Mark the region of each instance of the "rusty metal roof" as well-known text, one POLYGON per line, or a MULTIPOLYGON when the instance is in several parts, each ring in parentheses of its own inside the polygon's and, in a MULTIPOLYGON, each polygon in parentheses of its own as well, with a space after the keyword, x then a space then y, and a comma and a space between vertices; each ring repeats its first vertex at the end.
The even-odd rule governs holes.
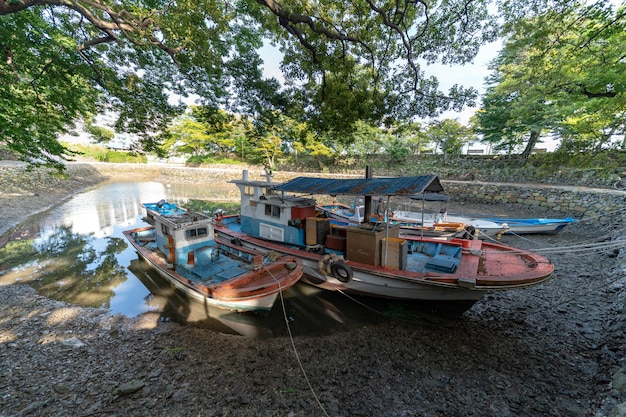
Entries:
POLYGON ((279 191, 292 192, 307 194, 348 195, 371 196, 375 195, 398 196, 404 196, 426 192, 442 192, 443 188, 437 176, 433 175, 420 176, 391 178, 370 178, 348 179, 338 179, 303 177, 298 177, 274 188, 279 191))

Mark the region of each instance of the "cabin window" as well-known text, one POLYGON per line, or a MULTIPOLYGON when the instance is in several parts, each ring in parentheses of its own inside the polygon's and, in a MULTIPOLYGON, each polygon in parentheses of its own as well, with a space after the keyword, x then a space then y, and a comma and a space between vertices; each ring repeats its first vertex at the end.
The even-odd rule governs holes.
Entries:
POLYGON ((206 227, 202 227, 204 228, 193 229, 189 229, 185 231, 186 238, 191 238, 202 237, 207 236, 208 232, 206 227))
POLYGON ((281 209, 280 206, 268 204, 266 204, 265 207, 265 215, 280 218, 281 213, 281 209))
POLYGON ((244 186, 244 195, 254 195, 254 187, 252 186, 244 186))
POLYGON ((161 228, 162 234, 166 236, 170 234, 169 231, 169 227, 164 224, 161 224, 161 228))

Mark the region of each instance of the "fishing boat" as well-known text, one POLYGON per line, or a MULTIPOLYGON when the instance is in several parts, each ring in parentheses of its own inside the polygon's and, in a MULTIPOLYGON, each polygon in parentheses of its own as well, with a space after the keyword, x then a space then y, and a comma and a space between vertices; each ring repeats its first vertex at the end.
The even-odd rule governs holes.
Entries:
POLYGON ((493 218, 486 218, 483 220, 491 221, 500 224, 506 225, 507 229, 506 233, 513 234, 557 234, 561 231, 568 225, 578 222, 578 220, 570 217, 564 218, 507 218, 495 217, 493 218))
POLYGON ((155 217, 172 215, 181 213, 187 211, 174 203, 170 203, 163 199, 155 203, 143 203, 142 206, 145 209, 146 213, 144 220, 150 224, 154 224, 154 219, 155 217))
MULTIPOLYGON (((399 217, 392 212, 387 214, 384 204, 379 201, 377 208, 377 212, 370 215, 370 221, 375 223, 388 221, 392 225, 398 224, 400 227, 400 235, 414 235, 444 238, 458 237, 465 238, 472 238, 478 236, 496 236, 497 232, 502 230, 502 226, 496 225, 496 232, 487 231, 479 231, 480 235, 476 233, 476 229, 465 223, 461 222, 453 222, 440 220, 436 221, 426 219, 406 218, 399 217)), ((316 209, 321 215, 330 218, 332 224, 345 225, 357 225, 363 223, 365 219, 364 212, 364 205, 360 205, 348 206, 337 202, 330 204, 317 204, 316 209)))
POLYGON ((301 194, 322 195, 400 195, 430 190, 441 191, 442 187, 436 176, 336 180, 321 178, 299 177, 285 183, 273 183, 269 175, 265 180, 249 180, 245 170, 243 179, 230 181, 239 188, 241 195, 241 211, 239 215, 220 217, 216 219, 215 231, 220 238, 233 244, 262 251, 274 251, 293 256, 303 261, 304 267, 303 282, 323 289, 400 300, 417 300, 461 304, 468 308, 490 290, 518 288, 540 283, 550 276, 554 268, 547 258, 533 253, 490 242, 455 238, 444 240, 415 236, 399 236, 400 226, 387 223, 334 226, 329 219, 315 216, 316 200, 301 194))
POLYGON ((394 211, 394 218, 404 221, 422 219, 426 222, 430 221, 457 222, 465 223, 471 226, 477 231, 479 236, 493 237, 497 239, 503 234, 557 234, 569 224, 575 223, 579 220, 570 217, 564 218, 519 218, 497 217, 474 215, 463 215, 449 214, 445 205, 435 212, 425 212, 423 201, 433 201, 446 202, 450 198, 444 194, 424 193, 409 196, 411 203, 406 207, 394 211), (422 209, 415 210, 411 204, 416 200, 422 200, 422 209))
POLYGON ((136 250, 140 258, 144 260, 172 285, 190 297, 201 301, 207 305, 229 310, 266 312, 270 311, 279 293, 295 284, 301 277, 303 270, 303 263, 292 255, 264 252, 231 244, 216 237, 212 218, 201 213, 180 209, 164 215, 152 213, 154 225, 123 231, 125 236, 136 250))

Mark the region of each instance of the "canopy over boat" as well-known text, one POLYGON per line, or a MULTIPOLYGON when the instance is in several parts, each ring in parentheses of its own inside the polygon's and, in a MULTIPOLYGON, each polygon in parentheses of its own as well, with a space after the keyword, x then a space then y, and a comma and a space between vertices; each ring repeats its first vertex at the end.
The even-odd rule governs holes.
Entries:
POLYGON ((430 201, 439 201, 446 202, 450 199, 449 195, 430 192, 426 192, 422 194, 410 195, 409 198, 413 200, 430 201))
POLYGON ((361 195, 370 196, 374 195, 397 196, 407 196, 420 193, 435 193, 442 192, 443 188, 437 175, 425 175, 421 176, 390 178, 366 178, 344 179, 317 178, 307 177, 298 177, 273 188, 279 191, 307 194, 350 195, 361 195))

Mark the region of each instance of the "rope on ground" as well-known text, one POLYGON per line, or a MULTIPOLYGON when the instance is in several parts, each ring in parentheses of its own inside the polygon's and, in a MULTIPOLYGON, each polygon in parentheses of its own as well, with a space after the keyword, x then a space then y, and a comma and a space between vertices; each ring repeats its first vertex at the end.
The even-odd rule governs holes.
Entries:
POLYGON ((608 281, 587 289, 584 291, 576 292, 574 295, 556 303, 540 308, 536 309, 532 312, 525 314, 528 316, 532 316, 552 309, 556 307, 571 303, 577 300, 582 296, 588 295, 596 292, 608 286, 626 278, 624 275, 620 275, 615 278, 608 281))
POLYGON ((301 371, 312 395, 325 416, 329 417, 329 415, 325 409, 319 398, 316 393, 310 381, 302 363, 300 356, 296 347, 292 332, 290 327, 283 296, 283 291, 279 281, 276 278, 269 269, 266 268, 267 271, 272 278, 276 281, 279 286, 279 298, 280 298, 283 315, 290 340, 295 356, 301 371))
POLYGON ((514 232, 508 232, 508 234, 516 237, 526 241, 528 242, 537 243, 537 241, 529 238, 525 236, 518 234, 514 232))

